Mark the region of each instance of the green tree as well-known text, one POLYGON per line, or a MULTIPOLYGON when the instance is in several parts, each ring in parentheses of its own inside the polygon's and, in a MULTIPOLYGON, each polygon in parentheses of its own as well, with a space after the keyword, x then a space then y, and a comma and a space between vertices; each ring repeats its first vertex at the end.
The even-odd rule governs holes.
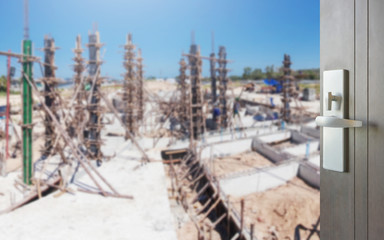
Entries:
POLYGON ((254 69, 251 74, 251 79, 257 80, 259 79, 263 79, 264 75, 262 71, 262 69, 256 68, 258 69, 254 69))
POLYGON ((249 79, 251 78, 252 68, 250 67, 245 67, 244 70, 243 75, 243 79, 249 79))
POLYGON ((0 78, 0 91, 6 91, 7 79, 3 74, 0 78))
POLYGON ((266 78, 271 79, 269 78, 273 78, 275 77, 274 74, 275 76, 274 71, 274 65, 269 65, 271 66, 266 66, 265 70, 266 78))
POLYGON ((242 80, 242 76, 232 75, 228 77, 233 81, 235 81, 242 80))

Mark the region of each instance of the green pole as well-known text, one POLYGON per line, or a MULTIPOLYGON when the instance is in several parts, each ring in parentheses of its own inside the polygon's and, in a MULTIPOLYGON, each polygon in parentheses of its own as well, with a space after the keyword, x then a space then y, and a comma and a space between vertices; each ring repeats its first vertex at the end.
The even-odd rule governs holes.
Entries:
POLYGON ((23 109, 23 125, 22 129, 23 139, 23 179, 24 183, 30 185, 32 176, 32 114, 32 91, 31 87, 28 82, 27 78, 32 82, 32 63, 27 56, 32 56, 32 44, 31 40, 23 40, 23 53, 26 57, 23 57, 23 89, 22 93, 23 109))

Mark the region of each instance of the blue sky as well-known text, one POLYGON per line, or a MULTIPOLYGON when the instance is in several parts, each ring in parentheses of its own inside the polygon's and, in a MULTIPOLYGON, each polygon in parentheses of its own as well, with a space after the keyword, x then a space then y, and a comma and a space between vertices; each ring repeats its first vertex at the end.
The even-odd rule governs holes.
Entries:
MULTIPOLYGON (((93 23, 97 23, 102 42, 106 44, 102 49, 103 61, 102 74, 118 79, 124 71, 122 64, 123 52, 121 47, 125 42, 127 32, 133 33, 133 42, 142 49, 146 76, 174 77, 178 74, 178 64, 182 52, 188 52, 191 41, 191 31, 195 31, 195 42, 200 45, 202 55, 207 56, 211 53, 211 31, 215 33, 215 53, 220 45, 226 46, 228 58, 235 61, 228 66, 232 71, 229 75, 241 75, 245 66, 255 67, 264 69, 266 65, 281 66, 284 53, 290 54, 294 69, 307 68, 317 68, 319 64, 319 0, 161 0, 67 0, 63 1, 47 0, 30 0, 29 7, 30 37, 34 44, 34 55, 44 56, 39 50, 43 45, 44 35, 49 34, 55 39, 56 45, 61 48, 56 52, 57 77, 67 78, 73 75, 71 67, 76 35, 81 34, 84 46, 88 39, 88 32, 92 30, 93 23)), ((14 52, 21 52, 21 42, 23 38, 23 0, 0 0, 0 52, 10 49, 14 52)), ((0 57, 0 75, 6 74, 6 57, 0 57)), ((209 75, 209 63, 203 62, 203 75, 209 75)), ((35 68, 35 77, 41 77, 40 69, 35 68)), ((13 65, 19 65, 14 60, 13 65)), ((87 57, 87 51, 83 55, 87 57)))

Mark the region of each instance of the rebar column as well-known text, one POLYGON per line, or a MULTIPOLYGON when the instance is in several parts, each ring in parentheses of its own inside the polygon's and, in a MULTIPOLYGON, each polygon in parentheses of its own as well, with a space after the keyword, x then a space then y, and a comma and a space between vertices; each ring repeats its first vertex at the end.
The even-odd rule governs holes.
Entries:
MULTIPOLYGON (((44 94, 45 105, 55 114, 57 119, 59 119, 57 115, 56 102, 56 90, 57 80, 55 75, 55 71, 57 67, 54 64, 55 53, 56 49, 54 39, 45 35, 44 42, 44 76, 42 79, 44 86, 44 94)), ((52 118, 49 114, 45 114, 44 124, 45 126, 45 140, 43 154, 47 156, 54 153, 53 145, 56 138, 56 136, 52 118)))
POLYGON ((89 53, 88 70, 89 76, 87 80, 86 89, 88 92, 88 96, 90 100, 88 103, 87 108, 89 115, 88 123, 84 132, 84 142, 87 149, 87 153, 90 160, 95 160, 100 164, 103 156, 101 150, 101 137, 100 132, 103 127, 102 118, 103 110, 100 104, 100 98, 101 84, 103 79, 99 76, 100 74, 100 65, 103 63, 100 59, 100 48, 104 45, 100 43, 100 39, 98 30, 94 34, 89 34, 89 42, 87 45, 89 49, 89 53))
POLYGON ((219 57, 217 61, 218 61, 219 66, 217 70, 218 71, 219 85, 219 101, 220 113, 220 127, 224 129, 228 127, 228 112, 227 99, 226 95, 228 79, 227 74, 229 70, 228 70, 226 66, 228 61, 227 62, 226 56, 227 58, 226 50, 224 46, 220 46, 219 49, 219 57))
POLYGON ((137 58, 136 57, 137 65, 137 88, 138 108, 138 120, 143 120, 144 110, 144 102, 143 87, 144 83, 143 70, 143 66, 142 62, 143 60, 142 56, 141 49, 138 49, 137 58))
POLYGON ((22 44, 24 57, 23 58, 23 72, 22 76, 23 82, 23 86, 22 97, 23 107, 22 111, 23 115, 23 123, 22 127, 23 145, 23 181, 26 184, 30 185, 32 176, 32 114, 32 91, 31 87, 27 81, 33 81, 32 76, 32 60, 27 57, 32 55, 32 44, 31 40, 24 40, 22 44))
POLYGON ((196 44, 192 44, 190 48, 190 53, 188 58, 189 60, 190 71, 191 97, 191 112, 192 122, 191 135, 195 141, 199 139, 204 130, 203 125, 202 99, 201 86, 201 80, 202 62, 200 54, 200 50, 196 44))
MULTIPOLYGON (((211 84, 211 92, 212 108, 212 112, 213 113, 216 105, 217 96, 217 92, 216 81, 217 80, 216 75, 216 61, 215 54, 213 51, 210 56, 210 66, 211 84)), ((213 117, 213 121, 216 122, 216 118, 217 118, 216 114, 213 114, 212 115, 213 117)))
POLYGON ((82 56, 83 50, 81 46, 81 37, 79 34, 76 38, 75 48, 73 51, 75 55, 73 59, 75 63, 73 67, 75 74, 73 78, 74 80, 74 93, 75 95, 77 90, 77 93, 74 104, 75 114, 71 128, 70 133, 71 137, 81 136, 82 131, 81 127, 83 122, 85 118, 85 107, 82 101, 86 100, 86 97, 84 89, 84 84, 82 81, 83 75, 84 69, 85 71, 84 59, 82 56))
POLYGON ((290 57, 288 54, 284 54, 283 68, 284 74, 282 78, 283 83, 283 87, 282 100, 283 106, 281 110, 282 118, 284 121, 289 122, 291 121, 291 112, 290 105, 293 88, 291 81, 293 78, 291 75, 291 70, 290 68, 291 64, 290 57))
POLYGON ((217 97, 216 77, 216 62, 215 53, 211 53, 210 58, 210 67, 211 85, 211 92, 212 96, 211 97, 213 106, 216 103, 217 97))
MULTIPOLYGON (((124 58, 124 66, 127 72, 124 74, 123 97, 124 109, 123 122, 125 122, 127 127, 127 131, 133 135, 135 135, 136 131, 137 107, 136 105, 137 103, 137 86, 135 68, 136 65, 135 60, 135 55, 134 51, 135 47, 132 43, 132 35, 128 34, 126 43, 124 46, 125 51, 124 58)), ((126 133, 125 139, 128 139, 128 133, 126 133)))
POLYGON ((179 119, 181 127, 181 129, 183 133, 187 133, 189 128, 189 112, 188 107, 190 104, 189 97, 190 99, 189 92, 189 85, 187 82, 187 74, 186 76, 187 65, 183 57, 179 62, 180 66, 179 85, 180 98, 179 107, 178 113, 179 111, 179 119))

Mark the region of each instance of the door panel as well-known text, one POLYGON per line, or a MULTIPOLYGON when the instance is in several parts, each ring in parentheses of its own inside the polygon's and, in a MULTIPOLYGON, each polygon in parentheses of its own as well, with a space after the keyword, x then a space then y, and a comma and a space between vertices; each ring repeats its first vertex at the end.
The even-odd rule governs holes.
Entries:
POLYGON ((368 99, 368 16, 368 0, 356 0, 355 9, 355 30, 356 34, 355 39, 355 52, 356 56, 355 61, 355 119, 363 121, 363 128, 355 128, 355 144, 354 148, 355 156, 355 240, 364 240, 368 239, 367 230, 367 184, 368 180, 367 165, 367 133, 368 99))
POLYGON ((368 233, 369 239, 375 240, 384 238, 384 140, 384 103, 383 99, 384 93, 384 1, 376 0, 369 2, 369 61, 368 100, 369 98, 368 109, 369 124, 368 133, 368 233))
MULTIPOLYGON (((354 29, 355 5, 354 0, 320 0, 320 71, 336 69, 347 69, 349 72, 349 97, 350 101, 349 118, 354 119, 354 76, 355 44, 354 40, 355 34, 354 29)), ((342 173, 321 169, 321 239, 354 239, 354 158, 354 148, 352 147, 354 143, 354 129, 349 130, 348 152, 347 173, 342 173)), ((320 107, 322 112, 323 106, 320 107)))

